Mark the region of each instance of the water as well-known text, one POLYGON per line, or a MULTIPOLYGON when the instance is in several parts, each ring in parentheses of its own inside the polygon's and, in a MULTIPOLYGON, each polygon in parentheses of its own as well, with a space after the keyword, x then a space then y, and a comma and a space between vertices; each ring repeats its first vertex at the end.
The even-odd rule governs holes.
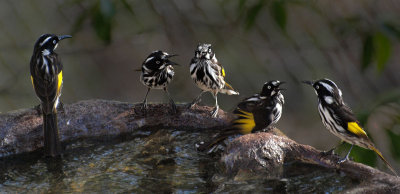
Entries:
POLYGON ((37 153, 29 154, 1 160, 0 191, 17 193, 32 192, 114 192, 133 192, 137 193, 152 192, 174 193, 225 192, 286 192, 290 193, 307 192, 340 192, 358 183, 351 180, 344 175, 331 170, 320 168, 309 164, 293 163, 286 163, 280 176, 269 175, 264 172, 256 172, 240 171, 235 175, 226 175, 222 166, 218 161, 218 157, 196 152, 194 145, 195 141, 207 137, 205 133, 186 132, 173 130, 160 130, 126 138, 125 140, 83 141, 72 143, 67 147, 66 155, 59 159, 44 159, 37 153))

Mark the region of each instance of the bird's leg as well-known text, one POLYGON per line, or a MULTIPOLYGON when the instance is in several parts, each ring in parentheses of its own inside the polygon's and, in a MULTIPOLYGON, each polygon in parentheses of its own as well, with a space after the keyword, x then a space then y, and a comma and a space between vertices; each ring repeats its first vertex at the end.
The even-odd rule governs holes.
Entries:
POLYGON ((353 147, 353 145, 351 145, 351 147, 347 154, 346 154, 345 158, 342 159, 338 161, 339 164, 344 162, 348 160, 349 160, 349 155, 353 147))
POLYGON ((176 114, 177 113, 177 109, 176 105, 173 100, 170 96, 170 95, 166 87, 165 86, 164 90, 168 97, 172 108, 173 114, 176 114))
POLYGON ((151 89, 149 87, 148 89, 144 99, 142 107, 142 110, 145 111, 147 110, 147 97, 151 89))
POLYGON ((193 108, 194 106, 195 105, 201 101, 201 97, 205 91, 203 91, 189 104, 188 108, 193 108))
POLYGON ((217 99, 217 94, 213 94, 213 96, 215 99, 215 107, 213 111, 212 112, 212 117, 215 118, 216 118, 218 113, 219 107, 217 99))

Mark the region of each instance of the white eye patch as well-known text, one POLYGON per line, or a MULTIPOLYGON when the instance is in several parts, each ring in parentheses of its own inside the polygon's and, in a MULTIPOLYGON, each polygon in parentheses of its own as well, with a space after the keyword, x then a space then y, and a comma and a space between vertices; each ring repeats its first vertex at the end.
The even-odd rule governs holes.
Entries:
POLYGON ((146 59, 145 62, 146 63, 153 59, 155 57, 150 57, 146 59))
POLYGON ((51 40, 51 37, 47 37, 44 41, 40 43, 40 46, 43 46, 50 38, 51 40))

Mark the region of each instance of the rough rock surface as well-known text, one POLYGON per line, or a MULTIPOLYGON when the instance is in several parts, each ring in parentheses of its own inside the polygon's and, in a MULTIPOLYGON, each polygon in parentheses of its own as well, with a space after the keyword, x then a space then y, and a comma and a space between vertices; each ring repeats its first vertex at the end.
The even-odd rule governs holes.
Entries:
MULTIPOLYGON (((197 106, 193 109, 187 109, 185 105, 178 105, 178 112, 176 115, 169 113, 171 111, 169 104, 149 104, 146 113, 141 110, 141 104, 132 104, 123 102, 100 100, 88 100, 79 102, 69 105, 64 105, 64 111, 58 110, 58 118, 61 142, 69 142, 84 138, 100 139, 126 135, 141 130, 149 130, 159 128, 194 129, 220 128, 226 126, 229 122, 229 115, 221 110, 219 112, 218 118, 211 118, 212 107, 197 106)), ((35 108, 31 108, 4 113, 0 114, 0 157, 27 152, 33 151, 43 147, 42 117, 35 108)))
MULTIPOLYGON (((196 130, 227 127, 233 116, 220 110, 217 118, 211 118, 212 107, 197 106, 193 109, 187 109, 186 105, 178 105, 178 114, 171 114, 169 104, 150 104, 146 114, 142 111, 141 104, 132 104, 123 102, 100 100, 87 100, 64 106, 64 111, 59 111, 58 117, 61 142, 66 143, 88 138, 97 140, 124 136, 141 131, 162 128, 189 129, 196 130)), ((269 132, 250 134, 239 137, 229 144, 220 160, 225 164, 227 172, 236 172, 242 170, 256 171, 261 170, 273 171, 274 169, 281 168, 284 162, 297 161, 314 164, 323 167, 335 169, 360 182, 358 186, 347 192, 354 193, 400 193, 400 178, 390 175, 368 166, 350 161, 340 164, 336 164, 339 159, 336 155, 323 156, 320 151, 310 146, 300 144, 288 138, 277 129, 273 129, 269 132)), ((35 108, 30 109, 18 110, 0 114, 0 157, 34 151, 43 147, 42 118, 35 108)))
POLYGON ((265 170, 273 172, 273 170, 282 167, 284 162, 288 162, 295 161, 314 164, 328 168, 334 169, 345 174, 355 180, 359 180, 361 184, 347 192, 354 193, 400 193, 400 178, 383 172, 371 167, 356 162, 348 161, 340 164, 336 163, 341 159, 336 155, 325 155, 320 151, 310 146, 306 145, 300 144, 284 136, 268 132, 257 133, 245 135, 235 139, 228 146, 221 158, 221 162, 225 164, 227 173, 233 174, 242 170, 253 171, 265 170))

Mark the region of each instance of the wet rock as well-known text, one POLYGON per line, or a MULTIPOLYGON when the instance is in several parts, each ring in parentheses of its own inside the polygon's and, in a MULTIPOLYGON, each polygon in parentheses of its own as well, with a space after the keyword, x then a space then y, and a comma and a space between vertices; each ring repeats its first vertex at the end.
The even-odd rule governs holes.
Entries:
POLYGON ((320 151, 310 146, 300 144, 280 134, 275 132, 266 132, 250 134, 239 137, 232 141, 228 146, 221 158, 221 163, 225 164, 226 173, 235 176, 243 171, 258 172, 263 171, 272 176, 280 177, 282 172, 283 164, 289 162, 301 162, 315 165, 318 167, 323 167, 337 171, 339 173, 343 173, 352 179, 361 183, 348 191, 351 193, 364 193, 368 192, 377 193, 400 193, 400 178, 383 172, 368 166, 356 162, 348 161, 340 164, 336 163, 341 159, 336 155, 325 155, 320 151))
MULTIPOLYGON (((197 106, 193 109, 187 109, 185 104, 178 104, 178 114, 170 114, 170 104, 149 104, 146 112, 142 111, 140 103, 134 104, 123 102, 100 100, 87 100, 68 105, 64 105, 64 111, 59 112, 58 117, 60 136, 61 141, 65 144, 80 139, 106 140, 117 137, 125 138, 131 135, 139 134, 145 131, 162 128, 189 129, 198 129, 221 128, 227 125, 230 121, 230 115, 220 110, 217 118, 211 118, 212 107, 197 106)), ((0 157, 27 152, 35 151, 43 147, 42 116, 38 114, 35 108, 29 108, 0 114, 0 157)))

